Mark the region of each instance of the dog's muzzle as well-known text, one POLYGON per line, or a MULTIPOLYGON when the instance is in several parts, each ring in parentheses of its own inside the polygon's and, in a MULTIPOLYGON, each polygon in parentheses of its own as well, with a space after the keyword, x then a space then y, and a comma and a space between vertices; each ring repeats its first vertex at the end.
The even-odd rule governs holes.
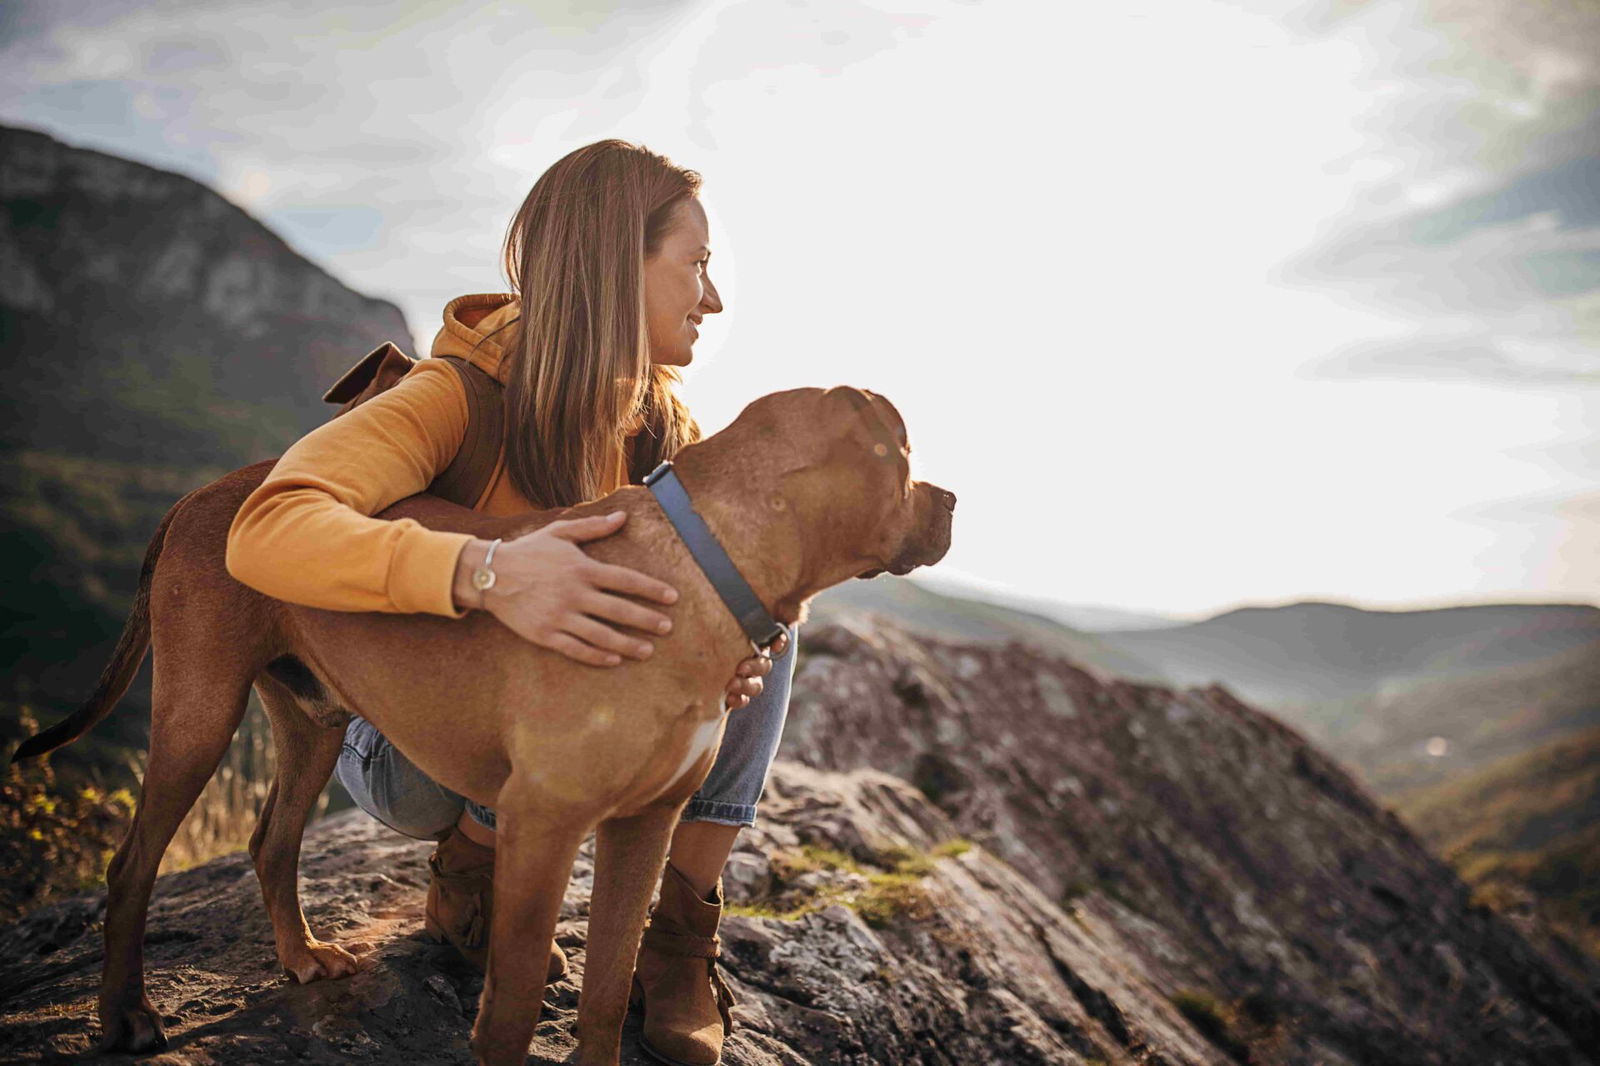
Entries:
POLYGON ((911 534, 887 565, 857 575, 864 580, 886 572, 901 576, 919 567, 936 564, 945 556, 951 544, 953 513, 956 502, 955 494, 932 483, 918 482, 915 489, 917 519, 912 524, 911 534))

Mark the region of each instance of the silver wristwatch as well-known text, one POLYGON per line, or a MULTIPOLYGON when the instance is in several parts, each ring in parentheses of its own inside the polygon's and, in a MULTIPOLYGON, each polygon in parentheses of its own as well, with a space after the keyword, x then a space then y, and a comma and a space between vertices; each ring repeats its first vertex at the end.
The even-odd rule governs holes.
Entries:
POLYGON ((498 538, 491 543, 481 564, 474 568, 471 574, 471 585, 480 592, 480 609, 483 608, 484 593, 496 584, 496 575, 491 567, 493 556, 498 546, 503 542, 498 538))

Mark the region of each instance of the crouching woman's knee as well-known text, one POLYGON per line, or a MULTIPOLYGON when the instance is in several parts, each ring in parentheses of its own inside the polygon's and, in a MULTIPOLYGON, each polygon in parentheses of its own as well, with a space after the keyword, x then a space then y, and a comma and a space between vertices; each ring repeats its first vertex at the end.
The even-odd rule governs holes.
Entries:
POLYGON ((441 839, 457 822, 465 806, 464 798, 429 779, 367 720, 354 716, 349 724, 334 774, 359 808, 395 831, 418 839, 441 839))

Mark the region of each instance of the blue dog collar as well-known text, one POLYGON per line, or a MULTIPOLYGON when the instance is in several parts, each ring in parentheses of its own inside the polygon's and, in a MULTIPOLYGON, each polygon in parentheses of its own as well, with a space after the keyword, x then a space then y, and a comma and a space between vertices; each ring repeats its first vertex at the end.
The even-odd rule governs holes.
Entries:
POLYGON ((707 525, 695 510, 685 488, 669 460, 661 463, 644 479, 643 484, 649 488, 706 576, 750 640, 760 649, 787 631, 767 611, 707 525))

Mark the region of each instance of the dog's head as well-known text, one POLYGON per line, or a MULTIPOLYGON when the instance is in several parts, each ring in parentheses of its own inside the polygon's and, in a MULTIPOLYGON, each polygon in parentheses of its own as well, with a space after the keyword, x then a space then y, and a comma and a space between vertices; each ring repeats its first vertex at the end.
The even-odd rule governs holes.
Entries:
POLYGON ((852 386, 802 390, 771 394, 750 405, 746 412, 760 427, 760 436, 789 450, 784 497, 808 512, 799 516, 830 549, 828 576, 836 581, 853 576, 869 578, 885 572, 901 575, 941 560, 950 546, 955 495, 942 487, 911 478, 907 430, 900 414, 885 397, 852 386))
POLYGON ((824 399, 835 403, 841 394, 857 416, 850 424, 849 439, 862 463, 872 469, 882 507, 876 527, 879 535, 870 554, 881 564, 856 575, 869 579, 886 571, 901 576, 920 566, 939 563, 950 547, 956 497, 953 492, 929 482, 912 480, 910 473, 910 444, 905 424, 896 408, 884 397, 866 390, 840 385, 825 392, 824 399))

